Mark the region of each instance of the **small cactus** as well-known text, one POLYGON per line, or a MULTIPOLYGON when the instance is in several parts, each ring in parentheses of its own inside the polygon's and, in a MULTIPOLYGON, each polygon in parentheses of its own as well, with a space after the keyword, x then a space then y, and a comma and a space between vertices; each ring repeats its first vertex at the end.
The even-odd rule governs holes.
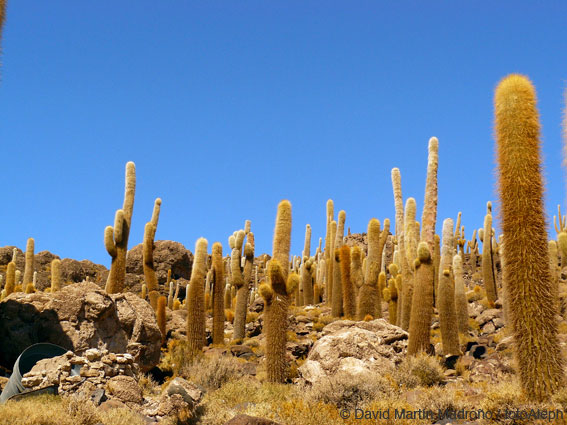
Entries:
POLYGON ((51 292, 54 293, 61 290, 62 283, 61 266, 61 262, 58 258, 51 261, 51 292))
POLYGON ((25 256, 25 264, 23 280, 23 287, 27 288, 28 284, 32 284, 34 271, 34 239, 30 237, 27 241, 25 256))

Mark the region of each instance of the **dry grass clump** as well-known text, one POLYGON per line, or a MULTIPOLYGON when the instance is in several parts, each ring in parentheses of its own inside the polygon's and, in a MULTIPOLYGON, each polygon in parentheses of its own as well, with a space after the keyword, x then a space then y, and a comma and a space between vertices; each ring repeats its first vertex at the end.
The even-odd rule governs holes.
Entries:
POLYGON ((305 397, 307 401, 326 403, 340 408, 353 409, 360 406, 370 400, 392 396, 393 391, 389 382, 384 376, 378 373, 362 373, 354 374, 347 371, 340 371, 327 379, 323 380, 305 390, 305 397))
POLYGON ((424 354, 416 356, 407 356, 398 366, 392 376, 399 387, 410 388, 414 388, 418 386, 430 386, 443 384, 445 382, 444 369, 435 358, 424 354))
POLYGON ((247 312, 246 317, 246 324, 251 323, 257 320, 260 314, 256 312, 247 312))
POLYGON ((145 421, 138 414, 127 409, 114 409, 104 412, 97 410, 93 403, 87 400, 76 398, 66 398, 50 395, 40 395, 42 396, 31 397, 18 401, 12 401, 0 406, 0 425, 94 425, 102 423, 106 425, 120 425, 124 424, 135 425, 145 425, 145 421))
POLYGON ((192 361, 193 353, 185 340, 170 340, 167 345, 167 348, 161 357, 159 367, 164 371, 170 371, 177 375, 179 374, 181 370, 187 363, 192 361))
POLYGON ((143 392, 144 396, 155 396, 161 394, 161 389, 158 383, 149 375, 141 374, 138 383, 143 392))
POLYGON ((242 369, 242 364, 246 361, 229 356, 215 355, 211 356, 198 356, 190 363, 185 364, 181 369, 180 376, 197 385, 209 391, 218 389, 224 384, 230 381, 235 380, 243 376, 242 369))

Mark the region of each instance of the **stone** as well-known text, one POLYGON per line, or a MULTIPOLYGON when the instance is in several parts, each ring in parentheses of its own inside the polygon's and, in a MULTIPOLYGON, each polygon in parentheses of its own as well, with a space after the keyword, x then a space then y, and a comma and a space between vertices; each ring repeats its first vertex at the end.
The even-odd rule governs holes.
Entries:
POLYGON ((262 297, 257 297, 249 306, 249 311, 259 313, 263 311, 264 307, 264 302, 262 297))
POLYGON ((512 347, 514 342, 514 340, 513 336, 508 336, 504 338, 496 345, 496 351, 503 351, 508 349, 512 347))
POLYGON ((167 395, 171 396, 175 394, 179 394, 192 410, 198 403, 203 395, 201 390, 195 385, 190 383, 181 377, 177 377, 170 382, 164 391, 167 395))
POLYGON ((341 370, 347 370, 352 373, 384 372, 394 369, 395 365, 401 362, 404 357, 407 343, 408 333, 382 319, 378 319, 367 322, 358 322, 347 320, 336 321, 326 326, 323 330, 323 336, 313 345, 304 364, 298 369, 301 377, 312 385, 323 379, 326 379, 341 370), (391 346, 396 343, 400 343, 405 348, 396 350, 391 346))
POLYGON ((108 381, 106 388, 109 394, 123 402, 140 403, 143 401, 142 391, 137 382, 134 378, 127 376, 115 376, 108 381))
POLYGON ((481 327, 487 323, 488 322, 496 318, 496 317, 500 317, 501 311, 497 309, 488 309, 483 311, 480 315, 476 317, 476 321, 478 322, 481 327))

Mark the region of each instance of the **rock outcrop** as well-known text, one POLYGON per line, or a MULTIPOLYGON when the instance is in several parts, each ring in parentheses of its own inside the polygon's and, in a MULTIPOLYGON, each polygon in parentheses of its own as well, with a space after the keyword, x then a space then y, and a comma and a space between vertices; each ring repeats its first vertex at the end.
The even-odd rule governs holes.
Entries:
POLYGON ((326 326, 323 330, 323 336, 313 346, 305 362, 298 370, 304 380, 315 385, 320 380, 329 377, 340 371, 347 371, 353 374, 389 370, 393 369, 404 357, 407 344, 408 333, 382 319, 378 319, 367 322, 358 322, 347 320, 336 321, 326 326))
POLYGON ((39 292, 32 294, 14 293, 7 297, 0 305, 0 365, 10 369, 21 352, 29 346, 39 342, 49 342, 59 345, 80 355, 91 348, 105 349, 113 353, 128 353, 132 355, 142 372, 148 371, 159 362, 161 336, 153 310, 148 303, 132 293, 125 293, 109 295, 93 283, 85 282, 67 286, 54 294, 39 292))

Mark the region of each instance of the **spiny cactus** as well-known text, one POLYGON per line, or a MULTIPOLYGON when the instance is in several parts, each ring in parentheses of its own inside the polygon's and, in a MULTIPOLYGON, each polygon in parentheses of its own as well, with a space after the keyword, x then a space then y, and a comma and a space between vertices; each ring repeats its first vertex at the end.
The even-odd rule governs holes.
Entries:
POLYGON ((123 292, 126 272, 126 258, 130 228, 133 210, 136 184, 135 165, 132 161, 126 164, 125 192, 123 208, 116 211, 114 226, 106 226, 104 233, 104 239, 106 250, 112 259, 110 271, 106 283, 106 292, 110 294, 123 292))
POLYGON ((327 263, 327 269, 326 273, 327 277, 326 286, 326 303, 332 306, 332 299, 334 272, 334 262, 335 264, 334 255, 335 246, 334 240, 336 235, 337 227, 337 223, 333 220, 330 224, 330 229, 331 241, 329 247, 329 253, 327 263))
POLYGON ((390 278, 388 281, 388 287, 384 289, 384 300, 388 302, 389 322, 394 325, 396 325, 397 321, 398 292, 396 286, 396 282, 395 278, 390 278))
POLYGON ((259 293, 264 299, 265 306, 264 311, 264 325, 263 330, 266 336, 266 343, 265 347, 267 378, 269 382, 283 383, 287 377, 286 351, 288 319, 288 311, 290 300, 290 296, 295 290, 299 282, 299 276, 293 273, 288 275, 287 265, 289 261, 289 255, 292 223, 291 218, 291 205, 289 201, 283 199, 278 206, 273 243, 273 255, 268 266, 268 273, 269 283, 260 284, 259 293))
POLYGON ((455 293, 452 272, 454 246, 453 219, 446 219, 443 223, 443 236, 441 252, 439 284, 439 300, 438 304, 439 314, 439 320, 442 339, 443 353, 446 355, 460 355, 459 340, 457 318, 455 308, 455 293))
POLYGON ((34 239, 30 237, 27 241, 25 256, 25 264, 23 280, 23 287, 27 288, 28 285, 32 283, 33 279, 34 267, 34 239))
POLYGON ((557 335, 556 306, 554 298, 554 285, 550 276, 543 194, 544 187, 541 173, 539 116, 536 107, 536 96, 534 87, 526 77, 513 74, 503 79, 497 87, 494 99, 500 201, 503 232, 505 236, 505 248, 503 252, 503 282, 508 295, 512 329, 514 335, 519 377, 524 391, 529 399, 538 401, 549 400, 553 393, 564 386, 563 359, 557 335))
POLYGON ((340 253, 339 251, 343 244, 344 234, 344 228, 346 217, 346 212, 342 209, 338 215, 338 220, 334 243, 333 287, 332 292, 332 305, 331 303, 332 310, 331 314, 335 317, 339 317, 343 315, 343 294, 341 278, 340 253))
POLYGON ((204 286, 206 273, 207 249, 208 241, 201 237, 196 243, 195 252, 190 282, 189 282, 186 300, 188 313, 187 320, 187 338, 190 351, 194 353, 200 352, 205 344, 205 321, 204 298, 204 286))
MULTIPOLYGON (((428 149, 428 160, 427 173, 422 221, 421 237, 417 250, 417 261, 415 261, 413 299, 411 304, 409 329, 408 354, 414 355, 422 351, 428 351, 430 344, 430 329, 433 310, 433 303, 434 273, 435 267, 432 255, 435 249, 435 227, 437 211, 437 180, 438 158, 438 139, 433 137, 429 140, 428 149)), ((417 225, 405 231, 408 237, 408 243, 406 247, 408 258, 413 254, 413 246, 417 240, 417 225)), ((413 207, 406 207, 406 211, 412 212, 413 207)))
POLYGON ((343 309, 345 318, 350 319, 354 319, 356 314, 356 302, 353 285, 351 278, 351 263, 350 246, 345 245, 340 248, 340 256, 341 278, 343 297, 343 309))
POLYGON ((151 219, 145 226, 143 242, 143 269, 145 281, 149 295, 150 304, 155 311, 157 308, 157 302, 160 295, 158 283, 153 260, 154 240, 159 218, 161 204, 162 202, 160 198, 157 198, 154 203, 154 207, 151 219))
POLYGON ((354 292, 356 297, 358 297, 358 293, 363 284, 364 280, 362 268, 362 255, 361 248, 356 244, 351 251, 351 278, 353 285, 354 292))
POLYGON ((62 282, 61 266, 61 262, 58 258, 51 261, 51 292, 53 293, 61 290, 62 282))
POLYGON ((147 296, 147 285, 144 283, 143 283, 141 288, 141 292, 140 297, 145 300, 147 296))
POLYGON ((158 326, 162 337, 161 340, 161 345, 163 346, 165 342, 166 338, 166 310, 167 298, 164 296, 160 296, 157 301, 156 308, 156 314, 158 326))
POLYGON ((415 223, 416 209, 416 203, 414 198, 407 198, 404 213, 404 245, 405 251, 402 255, 406 262, 406 268, 402 261, 402 280, 403 284, 402 293, 402 304, 401 313, 402 315, 400 323, 402 329, 407 330, 409 329, 411 310, 412 299, 414 287, 414 272, 413 267, 417 252, 417 241, 418 235, 415 223))
POLYGON ((225 289, 224 268, 222 254, 222 245, 218 242, 214 242, 212 249, 212 259, 213 281, 213 298, 212 302, 213 306, 213 344, 220 345, 224 344, 224 287, 225 289))
POLYGON ((15 291, 16 281, 16 267, 15 262, 12 261, 8 263, 6 271, 6 283, 5 285, 6 297, 15 291))
POLYGON ((311 269, 312 263, 309 259, 310 255, 311 231, 311 227, 308 223, 306 226, 304 247, 303 254, 303 262, 301 266, 300 276, 301 280, 301 288, 303 295, 303 304, 308 305, 313 304, 313 284, 311 276, 311 269))
POLYGON ((461 255, 455 255, 453 258, 453 271, 455 284, 454 288, 455 296, 455 307, 457 319, 458 329, 460 333, 465 334, 469 331, 469 324, 468 301, 466 295, 466 291, 464 279, 463 262, 461 255))
MULTIPOLYGON (((247 241, 244 247, 244 256, 245 260, 243 273, 240 272, 240 269, 235 269, 233 264, 233 276, 236 274, 241 273, 238 280, 239 285, 237 290, 233 337, 233 340, 242 340, 245 336, 246 314, 248 305, 249 293, 249 287, 252 273, 254 258, 254 236, 252 232, 249 232, 247 236, 247 241)), ((237 237, 237 248, 242 243, 237 237)), ((235 252, 233 249, 233 256, 235 252)))
POLYGON ((483 233, 482 234, 483 249, 482 254, 482 267, 483 281, 488 301, 494 303, 498 297, 497 292, 494 271, 494 266, 491 242, 492 244, 492 215, 488 212, 485 217, 483 233))
MULTIPOLYGON (((385 227, 383 232, 381 232, 379 220, 374 218, 369 221, 367 232, 368 248, 368 253, 366 267, 366 271, 364 279, 366 283, 373 287, 376 286, 378 290, 378 279, 381 267, 381 250, 385 241, 385 234, 387 235, 389 224, 389 220, 385 219, 385 227)), ((381 299, 381 289, 376 292, 375 312, 368 311, 364 314, 369 314, 376 318, 382 318, 381 299)))

